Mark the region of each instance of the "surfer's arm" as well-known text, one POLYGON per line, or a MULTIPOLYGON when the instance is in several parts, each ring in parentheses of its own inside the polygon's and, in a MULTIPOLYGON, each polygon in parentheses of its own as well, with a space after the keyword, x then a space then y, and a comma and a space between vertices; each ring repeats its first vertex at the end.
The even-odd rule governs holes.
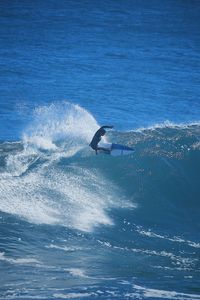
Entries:
POLYGON ((107 128, 112 129, 113 127, 114 126, 110 126, 106 125, 107 126, 102 126, 101 129, 103 128, 103 129, 107 128))

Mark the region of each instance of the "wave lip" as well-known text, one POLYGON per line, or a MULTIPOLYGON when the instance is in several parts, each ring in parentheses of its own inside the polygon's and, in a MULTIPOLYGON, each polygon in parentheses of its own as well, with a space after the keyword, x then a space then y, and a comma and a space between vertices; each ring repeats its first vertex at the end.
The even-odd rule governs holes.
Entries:
POLYGON ((183 123, 177 123, 167 120, 166 121, 159 123, 154 124, 146 127, 140 127, 131 131, 140 132, 149 130, 153 130, 160 129, 169 128, 174 129, 172 128, 181 129, 186 129, 190 127, 196 126, 200 126, 200 121, 194 121, 183 123))

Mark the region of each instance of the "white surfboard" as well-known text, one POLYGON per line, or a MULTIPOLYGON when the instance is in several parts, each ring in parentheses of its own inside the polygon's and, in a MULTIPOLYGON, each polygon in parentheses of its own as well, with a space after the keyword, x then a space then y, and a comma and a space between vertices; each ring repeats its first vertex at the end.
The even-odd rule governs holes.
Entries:
MULTIPOLYGON (((113 156, 118 156, 129 155, 133 153, 134 151, 134 149, 130 147, 124 145, 111 143, 101 143, 97 146, 102 147, 109 150, 110 152, 111 153, 108 153, 113 156)), ((109 154, 102 150, 100 150, 100 151, 102 153, 104 153, 109 154)))

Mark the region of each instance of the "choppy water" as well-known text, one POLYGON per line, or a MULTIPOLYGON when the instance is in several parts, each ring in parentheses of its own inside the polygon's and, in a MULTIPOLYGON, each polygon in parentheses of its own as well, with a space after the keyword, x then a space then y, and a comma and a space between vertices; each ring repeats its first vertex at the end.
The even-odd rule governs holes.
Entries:
POLYGON ((200 118, 199 55, 200 51, 199 26, 200 1, 57 1, 53 0, 37 1, 1 1, 1 54, 0 143, 0 299, 158 299, 195 300, 200 299, 200 221, 200 185, 200 118), (114 125, 114 129, 106 133, 106 141, 128 145, 135 149, 135 153, 125 157, 111 157, 107 155, 95 155, 88 145, 94 133, 100 125, 114 125))

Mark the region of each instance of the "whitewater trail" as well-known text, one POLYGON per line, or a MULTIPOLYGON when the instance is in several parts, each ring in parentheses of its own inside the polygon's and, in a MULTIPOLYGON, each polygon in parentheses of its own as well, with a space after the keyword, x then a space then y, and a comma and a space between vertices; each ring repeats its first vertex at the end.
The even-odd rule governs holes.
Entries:
POLYGON ((88 145, 94 133, 99 126, 93 117, 85 110, 77 105, 73 105, 68 103, 62 103, 56 106, 53 104, 49 107, 41 107, 36 109, 32 122, 26 129, 23 134, 23 150, 13 154, 8 155, 6 162, 6 169, 0 182, 1 200, 0 209, 5 212, 17 215, 31 222, 39 224, 54 224, 61 225, 85 231, 90 231, 99 224, 112 225, 113 223, 106 211, 111 207, 115 207, 119 206, 118 196, 119 190, 115 185, 98 170, 84 166, 80 166, 73 161, 69 163, 67 159, 72 157, 82 150, 84 155, 84 148, 90 151, 88 145), (61 159, 64 163, 60 164, 61 159))

